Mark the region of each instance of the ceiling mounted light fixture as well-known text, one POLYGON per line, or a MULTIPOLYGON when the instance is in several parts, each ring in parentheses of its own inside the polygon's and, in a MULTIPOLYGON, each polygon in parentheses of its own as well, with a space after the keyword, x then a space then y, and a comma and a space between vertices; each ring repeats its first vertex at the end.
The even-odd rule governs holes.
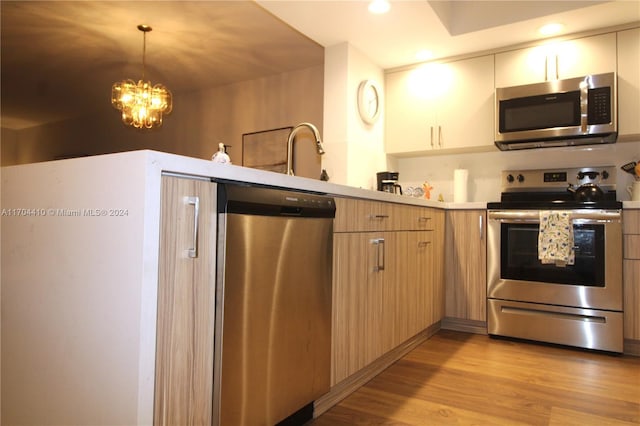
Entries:
POLYGON ((390 4, 388 0, 373 0, 369 3, 368 8, 369 12, 370 12, 374 14, 383 14, 389 11, 390 9, 390 4))
POLYGON ((118 82, 113 84, 111 99, 112 106, 122 112, 122 120, 126 125, 130 125, 136 128, 152 128, 161 126, 163 121, 163 114, 169 114, 172 110, 172 97, 171 93, 165 86, 158 84, 152 86, 150 81, 144 81, 146 68, 145 58, 146 52, 146 34, 152 30, 150 26, 141 24, 136 27, 143 32, 143 49, 142 60, 143 66, 142 79, 136 83, 130 79, 118 82))
POLYGON ((538 29, 538 31, 541 35, 546 36, 550 36, 558 34, 564 29, 564 26, 560 23, 549 23, 545 25, 544 25, 538 29))

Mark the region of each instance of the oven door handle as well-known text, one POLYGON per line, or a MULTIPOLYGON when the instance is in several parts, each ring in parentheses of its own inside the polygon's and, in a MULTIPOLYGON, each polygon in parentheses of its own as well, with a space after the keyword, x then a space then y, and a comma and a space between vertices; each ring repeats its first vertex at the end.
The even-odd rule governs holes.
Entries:
MULTIPOLYGON (((620 210, 589 210, 583 209, 581 210, 571 210, 571 219, 576 223, 596 223, 621 222, 621 214, 620 210)), ((539 219, 540 211, 536 210, 518 211, 488 211, 488 219, 492 221, 499 221, 505 223, 539 223, 539 219)))

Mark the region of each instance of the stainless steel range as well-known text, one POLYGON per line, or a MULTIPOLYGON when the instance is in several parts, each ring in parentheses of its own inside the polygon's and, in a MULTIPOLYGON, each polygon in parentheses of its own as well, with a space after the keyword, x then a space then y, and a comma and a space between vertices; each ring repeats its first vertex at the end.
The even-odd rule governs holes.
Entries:
POLYGON ((488 334, 499 335, 614 352, 623 352, 622 249, 621 202, 616 201, 616 170, 614 166, 545 170, 515 170, 502 172, 502 189, 501 202, 488 203, 488 239, 487 290, 488 334))

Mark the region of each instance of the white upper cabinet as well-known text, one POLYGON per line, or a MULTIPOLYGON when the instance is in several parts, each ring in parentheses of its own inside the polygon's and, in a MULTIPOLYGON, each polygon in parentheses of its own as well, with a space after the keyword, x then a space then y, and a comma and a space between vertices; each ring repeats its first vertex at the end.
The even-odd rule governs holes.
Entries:
POLYGON ((618 33, 618 54, 617 58, 618 76, 618 103, 619 107, 618 114, 619 136, 640 135, 640 28, 633 29, 622 31, 618 33))
POLYGON ((616 71, 616 32, 602 35, 587 37, 561 42, 550 42, 539 46, 514 50, 495 55, 495 87, 508 87, 559 79, 578 77, 591 74, 598 74, 616 71))
POLYGON ((488 150, 494 147, 493 128, 494 117, 493 96, 494 92, 493 77, 493 56, 490 55, 453 62, 427 64, 414 68, 387 74, 385 83, 386 97, 386 115, 385 138, 387 154, 415 154, 446 153, 452 151, 488 150))

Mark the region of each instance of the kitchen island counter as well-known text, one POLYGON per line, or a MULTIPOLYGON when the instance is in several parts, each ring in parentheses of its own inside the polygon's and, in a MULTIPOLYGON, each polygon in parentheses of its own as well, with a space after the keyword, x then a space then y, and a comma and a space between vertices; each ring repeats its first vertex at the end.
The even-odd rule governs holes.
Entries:
MULTIPOLYGON (((2 168, 2 363, 2 423, 81 424, 96 423, 96 415, 105 424, 153 424, 154 388, 156 369, 156 347, 161 236, 162 175, 167 173, 188 177, 240 182, 378 201, 444 209, 461 207, 453 204, 419 199, 231 165, 222 165, 205 160, 147 150, 127 152, 12 166, 2 168), (90 392, 83 384, 92 383, 90 392)), ((476 206, 466 202, 462 207, 476 206)))

